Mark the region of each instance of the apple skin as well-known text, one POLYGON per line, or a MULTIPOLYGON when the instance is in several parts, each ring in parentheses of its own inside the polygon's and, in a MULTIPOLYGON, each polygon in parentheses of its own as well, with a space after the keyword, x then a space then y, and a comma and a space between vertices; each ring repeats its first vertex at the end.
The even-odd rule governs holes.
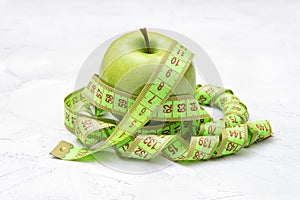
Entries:
MULTIPOLYGON (((150 43, 151 53, 147 53, 144 38, 140 31, 134 31, 123 35, 114 41, 107 50, 103 58, 99 73, 100 79, 110 86, 130 94, 139 95, 142 89, 147 82, 153 72, 161 61, 166 52, 166 51, 173 41, 172 39, 156 32, 148 32, 148 35, 150 43)), ((172 93, 172 95, 181 95, 186 94, 193 95, 196 83, 195 70, 191 63, 178 85, 172 93)))

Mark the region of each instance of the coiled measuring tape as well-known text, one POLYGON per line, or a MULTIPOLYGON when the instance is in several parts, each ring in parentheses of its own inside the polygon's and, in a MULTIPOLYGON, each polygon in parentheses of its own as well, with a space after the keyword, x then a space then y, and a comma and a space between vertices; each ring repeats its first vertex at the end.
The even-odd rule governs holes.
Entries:
POLYGON ((66 160, 76 160, 100 151, 108 147, 113 147, 118 155, 129 158, 134 158, 146 160, 152 159, 160 153, 170 160, 204 160, 234 153, 245 147, 269 137, 273 134, 270 123, 266 120, 247 123, 249 115, 246 107, 231 91, 218 86, 210 85, 203 86, 199 85, 195 88, 195 95, 170 96, 177 86, 183 75, 192 61, 194 54, 179 43, 174 41, 138 96, 128 94, 111 87, 104 83, 97 75, 93 76, 86 87, 72 93, 65 98, 65 113, 64 122, 67 129, 76 135, 85 147, 76 147, 68 142, 62 141, 50 152, 54 156, 66 160), (224 114, 224 119, 214 121, 201 105, 209 106, 221 109, 224 114), (103 117, 104 112, 109 112, 123 116, 120 122, 103 117), (146 125, 149 120, 162 122, 156 125, 146 125))

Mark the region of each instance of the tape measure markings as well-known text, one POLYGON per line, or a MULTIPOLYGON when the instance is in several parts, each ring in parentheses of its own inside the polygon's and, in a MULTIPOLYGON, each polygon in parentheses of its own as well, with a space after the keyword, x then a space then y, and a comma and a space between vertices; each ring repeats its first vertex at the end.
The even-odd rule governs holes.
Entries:
MULTIPOLYGON (((114 89, 102 82, 97 75, 94 75, 90 81, 90 86, 95 85, 96 89, 90 90, 94 87, 86 87, 83 91, 83 96, 92 104, 97 107, 105 110, 112 113, 124 116, 135 100, 137 96, 131 96, 119 90, 114 89), (101 104, 101 100, 103 96, 103 94, 107 94, 110 99, 107 99, 108 102, 111 98, 111 103, 107 104, 101 104), (102 91, 100 92, 91 92, 93 91, 102 91), (110 91, 110 95, 106 90, 110 91)), ((209 114, 202 108, 195 97, 188 95, 182 95, 178 96, 171 96, 165 103, 161 105, 153 115, 152 120, 157 121, 178 121, 182 120, 184 121, 197 119, 201 119, 205 120, 211 118, 209 114), (178 101, 183 101, 179 105, 175 106, 174 105, 178 101)), ((152 92, 150 95, 146 94, 145 98, 152 102, 153 104, 157 104, 160 101, 156 101, 152 98, 156 96, 152 92)))

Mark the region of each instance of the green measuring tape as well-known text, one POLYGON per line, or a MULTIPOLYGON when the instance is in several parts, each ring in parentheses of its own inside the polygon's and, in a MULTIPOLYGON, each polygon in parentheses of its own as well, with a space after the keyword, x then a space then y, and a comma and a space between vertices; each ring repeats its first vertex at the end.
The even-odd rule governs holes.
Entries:
POLYGON ((138 96, 131 95, 111 87, 103 82, 97 75, 93 76, 86 87, 72 93, 65 98, 65 113, 64 122, 67 129, 74 134, 84 144, 86 148, 76 147, 62 140, 50 153, 54 156, 66 160, 76 160, 103 150, 109 147, 113 147, 118 155, 129 158, 134 158, 146 160, 152 159, 160 153, 170 160, 204 160, 234 153, 245 147, 262 140, 272 135, 271 124, 266 120, 247 123, 249 115, 246 107, 231 91, 218 86, 210 85, 203 86, 199 85, 195 88, 195 95, 170 96, 183 76, 195 55, 179 43, 174 41, 138 96), (221 109, 224 114, 224 119, 214 121, 201 105, 209 106, 221 109), (102 116, 106 111, 123 117, 119 123, 113 120, 102 116), (157 121, 157 125, 146 125, 150 120, 157 121))

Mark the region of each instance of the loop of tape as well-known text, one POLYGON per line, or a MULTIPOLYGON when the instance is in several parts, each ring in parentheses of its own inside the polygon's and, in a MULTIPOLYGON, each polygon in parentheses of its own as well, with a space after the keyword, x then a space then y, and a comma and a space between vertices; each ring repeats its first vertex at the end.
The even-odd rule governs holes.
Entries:
POLYGON ((93 76, 86 87, 72 93, 65 98, 65 113, 64 122, 67 129, 71 132, 82 142, 85 147, 76 147, 68 142, 62 141, 50 152, 54 156, 66 160, 76 160, 100 151, 108 147, 113 147, 118 155, 129 158, 148 160, 155 158, 160 152, 167 158, 174 161, 187 160, 205 160, 231 154, 237 152, 241 149, 266 138, 273 134, 270 123, 266 120, 248 122, 249 115, 246 106, 229 90, 215 85, 196 86, 194 96, 189 95, 175 96, 171 95, 192 61, 194 54, 178 43, 174 41, 158 66, 138 96, 131 95, 111 87, 101 81, 97 75, 93 76), (210 106, 220 109, 224 114, 224 118, 215 122, 202 106, 210 106), (123 116, 120 122, 104 117, 105 112, 109 112, 123 116), (160 122, 155 125, 146 125, 149 120, 160 122))

